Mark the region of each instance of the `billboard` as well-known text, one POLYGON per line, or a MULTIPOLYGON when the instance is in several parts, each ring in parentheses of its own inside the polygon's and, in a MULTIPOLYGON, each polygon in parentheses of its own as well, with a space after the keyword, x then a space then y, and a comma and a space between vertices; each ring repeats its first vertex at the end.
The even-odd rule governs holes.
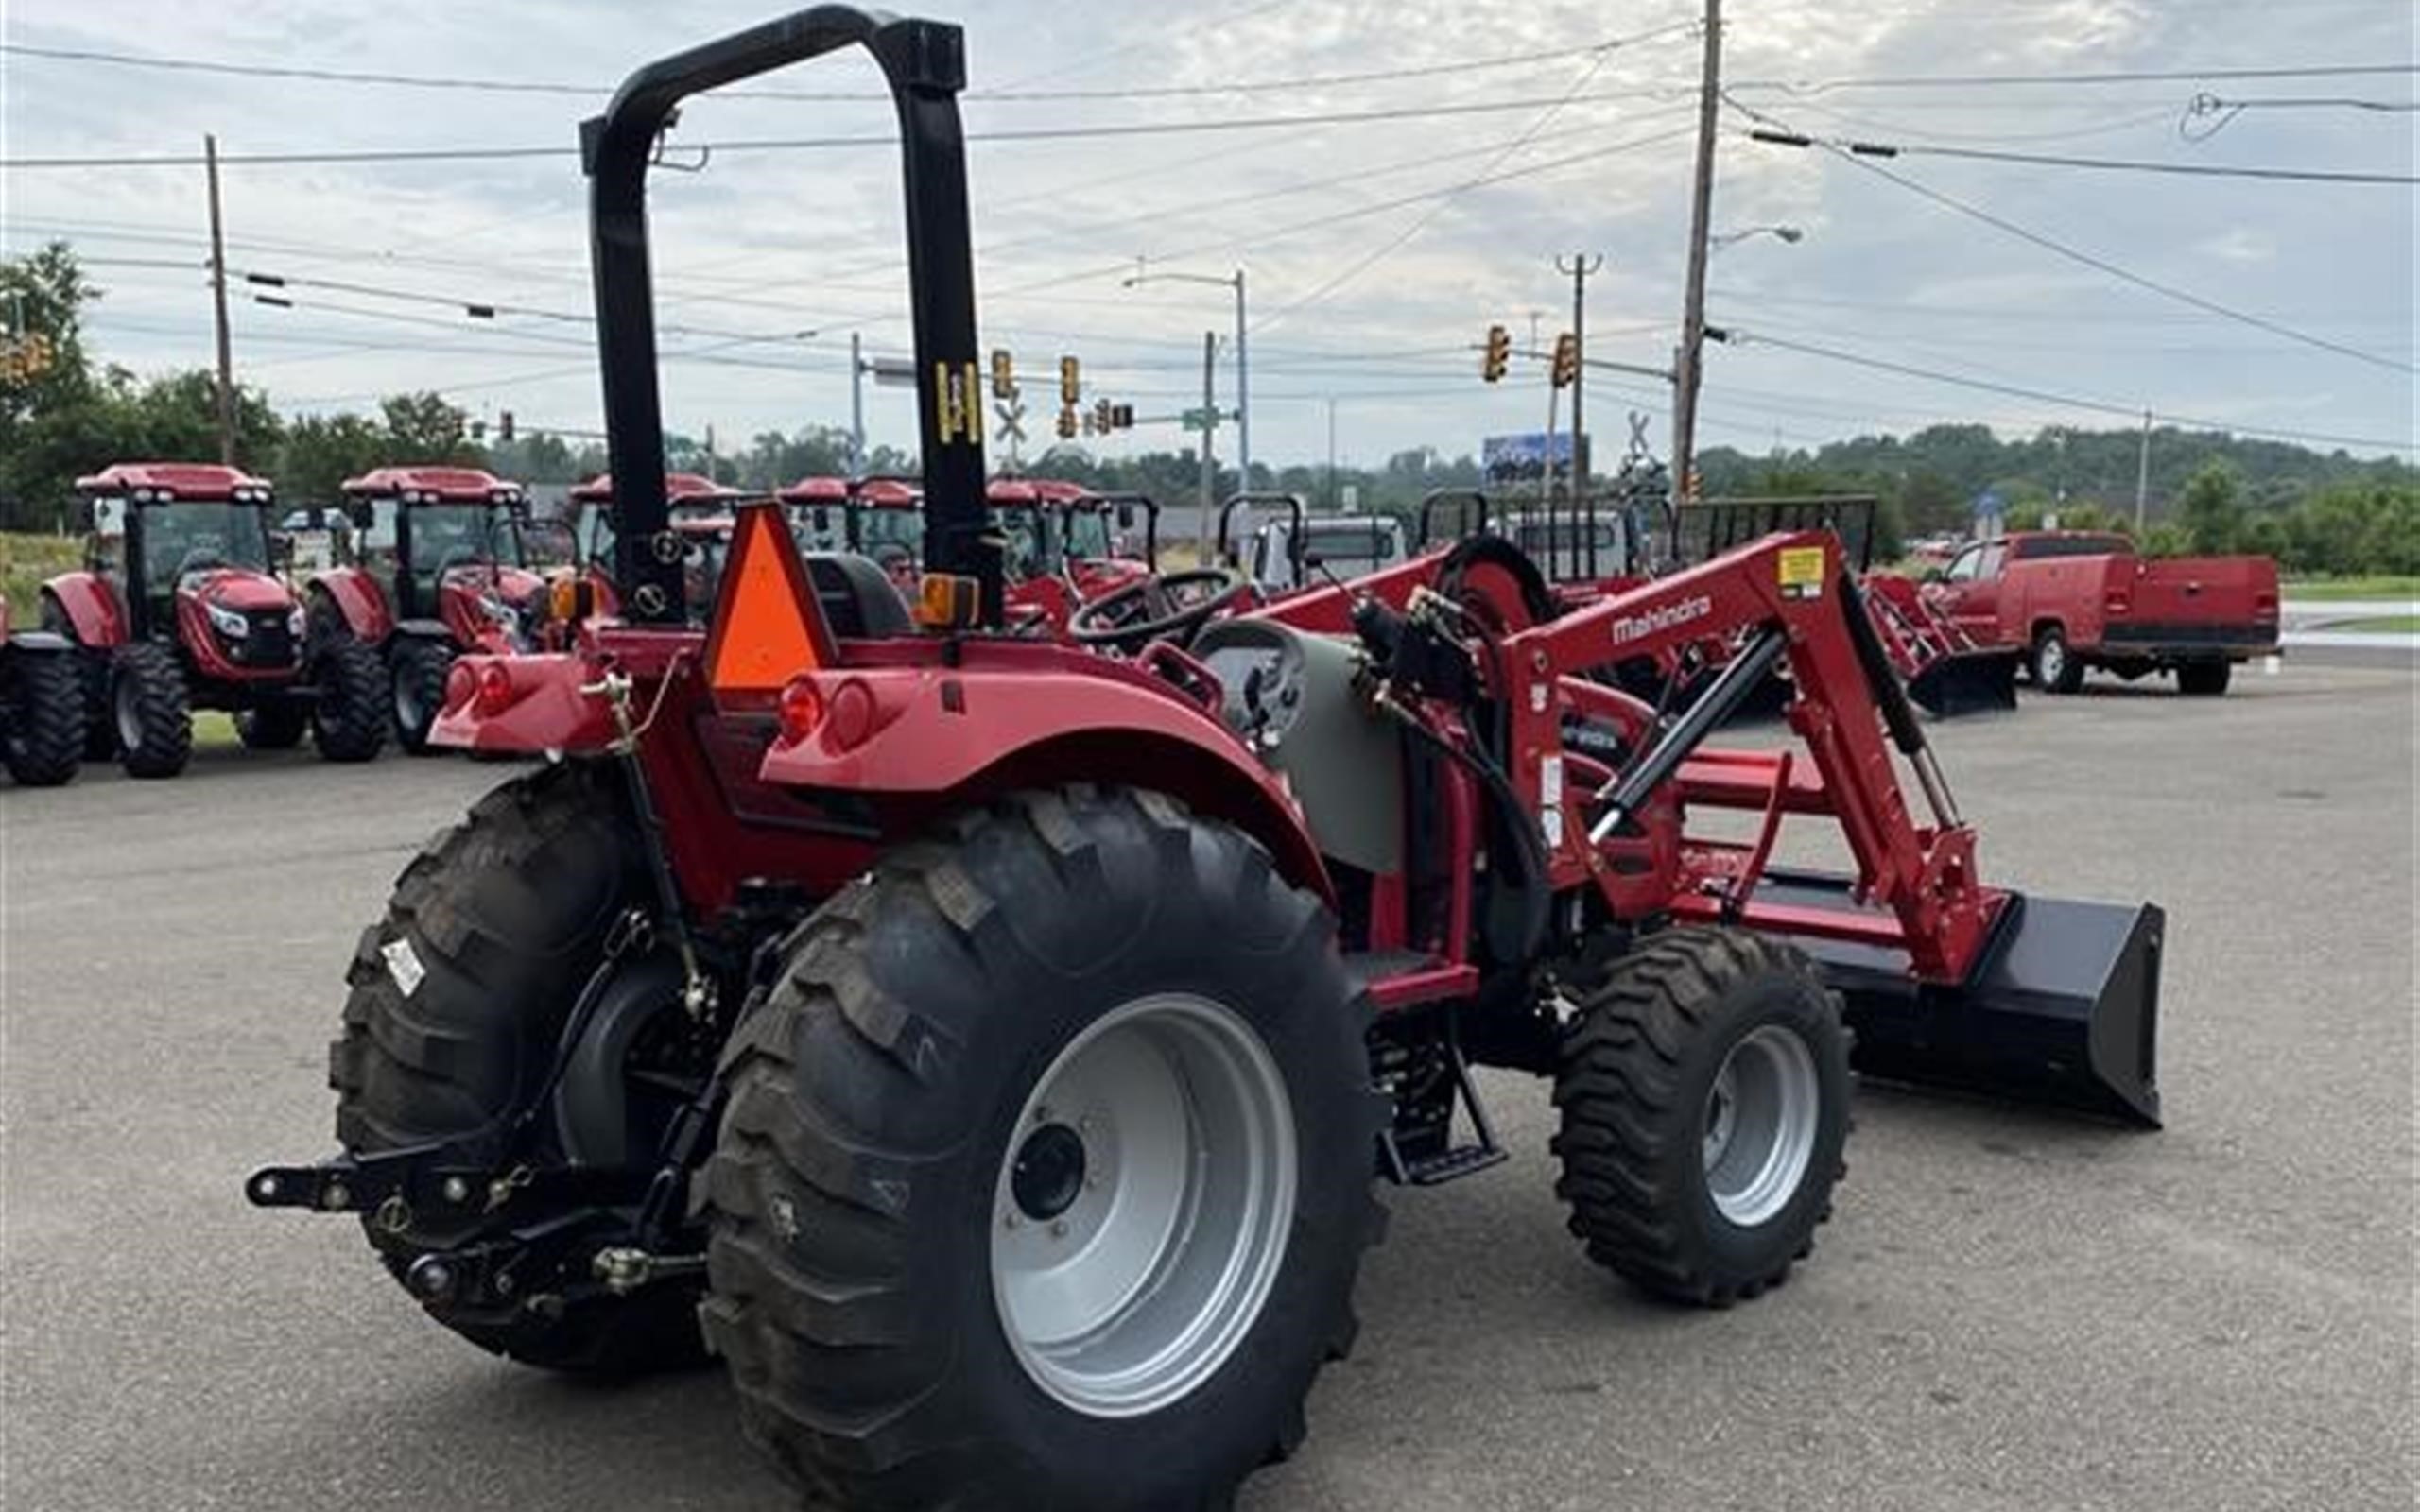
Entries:
POLYGON ((1484 482, 1493 485, 1537 481, 1544 476, 1549 460, 1558 475, 1569 475, 1573 458, 1572 437, 1566 430, 1549 434, 1541 432, 1483 438, 1480 459, 1484 482))

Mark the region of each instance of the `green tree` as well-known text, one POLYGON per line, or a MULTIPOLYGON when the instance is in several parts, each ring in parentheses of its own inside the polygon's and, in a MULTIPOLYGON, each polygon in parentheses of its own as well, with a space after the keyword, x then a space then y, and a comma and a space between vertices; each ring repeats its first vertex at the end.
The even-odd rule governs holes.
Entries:
POLYGON ((484 457, 469 441, 467 413, 434 391, 391 395, 380 402, 389 453, 383 460, 390 465, 477 465, 484 457))
POLYGON ((2176 512, 2176 523, 2183 528, 2194 553, 2206 555, 2232 552, 2243 528, 2242 481, 2239 472, 2224 462, 2213 461, 2197 472, 2186 486, 2176 512))

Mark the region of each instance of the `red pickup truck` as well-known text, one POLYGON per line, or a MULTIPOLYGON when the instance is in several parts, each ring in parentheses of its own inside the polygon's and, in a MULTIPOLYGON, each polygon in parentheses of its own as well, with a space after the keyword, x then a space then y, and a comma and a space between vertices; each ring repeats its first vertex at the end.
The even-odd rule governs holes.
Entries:
POLYGON ((1938 608, 1981 644, 2026 647, 2035 685, 2054 693, 2074 693, 2088 667, 2100 667, 2131 680, 2154 672, 2173 671, 2185 695, 2217 696, 2227 690, 2233 663, 2274 652, 2278 644, 2279 599, 2276 564, 2266 557, 2239 556, 2144 560, 2123 535, 2076 531, 2018 532, 1967 546, 1928 580, 1927 594, 1938 608))

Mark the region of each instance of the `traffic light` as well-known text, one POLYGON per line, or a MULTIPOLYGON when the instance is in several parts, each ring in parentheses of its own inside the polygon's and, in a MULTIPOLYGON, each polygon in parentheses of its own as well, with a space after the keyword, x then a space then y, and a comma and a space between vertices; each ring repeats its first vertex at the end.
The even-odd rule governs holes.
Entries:
POLYGON ((1131 404, 1117 404, 1111 407, 1112 428, 1118 430, 1132 429, 1134 424, 1134 410, 1131 404))
POLYGON ((1077 436, 1079 427, 1078 413, 1073 404, 1063 405, 1057 416, 1056 434, 1063 439, 1072 439, 1077 436))
POLYGON ((1080 369, 1079 359, 1072 355, 1063 355, 1059 360, 1060 390, 1063 405, 1072 407, 1080 402, 1081 394, 1080 369))
POLYGON ((1115 421, 1116 407, 1109 399, 1103 398, 1096 402, 1092 417, 1092 429, 1098 434, 1107 434, 1115 428, 1115 421))
POLYGON ((1506 375, 1511 350, 1509 331, 1502 324, 1493 324, 1486 333, 1482 369, 1483 381, 1491 384, 1498 382, 1506 375))
POLYGON ((513 412, 506 410, 499 413, 497 434, 500 443, 510 444, 515 440, 515 420, 513 412))
POLYGON ((1014 378, 1012 354, 1007 348, 994 349, 990 355, 991 385, 994 397, 998 400, 1007 401, 1014 397, 1016 389, 1014 378))
POLYGON ((1558 336, 1552 358, 1551 374, 1552 386, 1558 389, 1570 387, 1577 377, 1580 362, 1578 340, 1572 333, 1564 333, 1558 336))

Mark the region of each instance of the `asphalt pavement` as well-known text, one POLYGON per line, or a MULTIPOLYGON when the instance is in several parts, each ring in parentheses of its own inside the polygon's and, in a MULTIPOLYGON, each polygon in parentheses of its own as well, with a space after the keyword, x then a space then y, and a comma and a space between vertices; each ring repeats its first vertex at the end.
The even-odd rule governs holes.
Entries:
MULTIPOLYGON (((1867 1089, 1836 1216, 1788 1287, 1725 1314, 1685 1312, 1644 1299, 1584 1262, 1552 1196, 1545 1088, 1502 1074, 1486 1079, 1512 1162, 1444 1189, 1389 1194, 1392 1230, 1362 1273, 1360 1348, 1319 1385, 1305 1452, 1250 1485, 1250 1512, 1841 1508, 1945 1512, 2063 1509, 2407 1509, 2414 1505, 2414 684, 2409 671, 2288 664, 2215 701, 2093 679, 2084 695, 1934 728, 1991 880, 2046 893, 2164 902, 2171 917, 2160 1061, 2169 1127, 2154 1135, 1867 1089)), ((253 1164, 317 1157, 331 1143, 325 1055, 353 944, 413 849, 508 768, 391 757, 370 768, 211 751, 180 782, 137 784, 96 767, 63 791, 0 791, 0 1507, 26 1512, 770 1509, 788 1503, 737 1436, 729 1392, 713 1374, 612 1389, 568 1383, 492 1360, 430 1325, 372 1263, 351 1223, 247 1208, 237 1184, 253 1164)))

